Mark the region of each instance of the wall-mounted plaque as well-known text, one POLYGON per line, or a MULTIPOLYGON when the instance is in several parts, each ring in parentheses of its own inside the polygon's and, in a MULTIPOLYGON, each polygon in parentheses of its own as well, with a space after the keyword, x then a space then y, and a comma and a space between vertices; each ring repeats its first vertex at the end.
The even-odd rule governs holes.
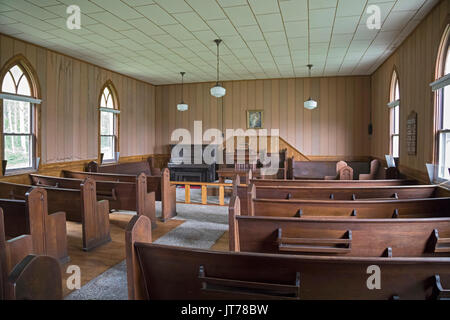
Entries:
POLYGON ((407 133, 406 137, 407 141, 407 149, 408 155, 416 155, 417 153, 417 113, 413 110, 408 117, 407 120, 407 133))

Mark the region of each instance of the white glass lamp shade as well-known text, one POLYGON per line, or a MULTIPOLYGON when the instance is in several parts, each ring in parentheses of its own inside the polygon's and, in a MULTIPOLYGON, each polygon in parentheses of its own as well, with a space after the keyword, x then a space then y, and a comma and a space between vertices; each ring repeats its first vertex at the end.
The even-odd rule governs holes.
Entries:
POLYGON ((317 101, 310 99, 304 102, 304 108, 310 110, 316 109, 318 105, 317 101))
POLYGON ((177 110, 180 111, 187 111, 188 109, 188 105, 184 103, 181 103, 177 105, 177 110))
POLYGON ((212 87, 210 91, 212 96, 216 97, 217 98, 223 97, 226 93, 226 89, 217 84, 216 86, 212 87))

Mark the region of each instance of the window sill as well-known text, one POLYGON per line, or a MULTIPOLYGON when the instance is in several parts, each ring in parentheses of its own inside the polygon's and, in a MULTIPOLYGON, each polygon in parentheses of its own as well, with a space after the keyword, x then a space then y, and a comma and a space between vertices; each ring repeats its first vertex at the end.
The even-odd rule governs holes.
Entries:
POLYGON ((39 172, 35 169, 20 169, 16 170, 12 170, 8 172, 5 173, 4 177, 18 176, 20 175, 36 173, 39 172))

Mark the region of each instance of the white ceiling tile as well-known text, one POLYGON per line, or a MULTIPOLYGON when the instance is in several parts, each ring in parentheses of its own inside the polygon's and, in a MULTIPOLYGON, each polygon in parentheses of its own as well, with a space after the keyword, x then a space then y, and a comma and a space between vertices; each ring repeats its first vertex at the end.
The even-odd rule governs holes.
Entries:
POLYGON ((237 6, 239 7, 234 7, 224 8, 225 12, 231 21, 236 27, 245 26, 256 25, 256 21, 252 12, 249 7, 250 6, 237 6))
POLYGON ((167 25, 171 24, 175 24, 177 23, 175 19, 160 7, 156 4, 151 4, 153 5, 141 6, 135 8, 141 13, 141 14, 149 19, 154 23, 159 26, 167 25))
POLYGON ((190 31, 194 31, 209 30, 209 29, 208 25, 204 22, 198 14, 192 11, 190 12, 179 13, 173 14, 173 17, 179 21, 182 24, 190 31))
POLYGON ((249 4, 250 4, 254 13, 258 15, 258 14, 279 13, 278 1, 276 0, 267 0, 263 1, 259 0, 249 0, 249 4))
POLYGON ((191 7, 183 0, 154 0, 157 4, 170 13, 176 13, 187 12, 192 11, 191 7))
POLYGON ((158 84, 180 81, 179 72, 183 69, 189 73, 189 81, 213 81, 216 67, 216 46, 213 40, 219 37, 223 40, 220 49, 223 79, 232 79, 303 76, 307 75, 306 63, 314 63, 313 76, 331 75, 366 74, 374 71, 388 56, 412 31, 439 0, 244 0, 20 0, 0 0, 0 32, 97 64, 142 80, 158 84), (75 3, 82 8, 82 27, 79 31, 66 29, 67 7, 75 3), (368 30, 366 20, 369 16, 365 9, 373 3, 381 8, 383 26, 381 30, 368 30))
POLYGON ((336 8, 328 8, 324 9, 310 10, 310 18, 309 16, 310 22, 310 27, 313 28, 332 27, 335 15, 336 8))
POLYGON ((280 14, 278 13, 274 13, 276 14, 272 14, 258 15, 257 18, 258 22, 263 32, 269 32, 284 31, 284 28, 282 19, 280 14))
POLYGON ((279 2, 284 22, 285 21, 292 21, 307 20, 308 18, 308 9, 307 0, 289 0, 285 1, 281 1, 279 2))
MULTIPOLYGON (((135 10, 120 0, 91 0, 91 2, 95 3, 95 4, 118 17, 125 20, 128 19, 133 19, 142 18, 142 15, 141 15, 135 10)), ((173 1, 175 0, 171 0, 171 2, 173 1)))
POLYGON ((212 20, 208 21, 208 23, 211 29, 217 34, 221 37, 228 36, 238 36, 238 34, 235 28, 230 22, 229 20, 225 19, 223 20, 212 20))
POLYGON ((205 0, 186 0, 187 3, 201 16, 206 20, 221 19, 227 18, 226 17, 222 9, 216 2, 217 1, 205 0))
POLYGON ((137 30, 141 31, 145 34, 150 36, 155 35, 160 35, 165 34, 165 31, 152 22, 146 18, 139 18, 141 19, 130 20, 126 21, 130 24, 134 26, 137 30))

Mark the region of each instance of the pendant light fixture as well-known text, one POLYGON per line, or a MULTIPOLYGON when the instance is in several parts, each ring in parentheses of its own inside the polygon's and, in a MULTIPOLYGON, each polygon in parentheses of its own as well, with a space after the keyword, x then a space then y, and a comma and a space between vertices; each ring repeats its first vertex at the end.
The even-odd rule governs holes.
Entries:
MULTIPOLYGON (((311 97, 306 101, 304 103, 304 108, 310 110, 316 109, 318 105, 317 101, 313 100, 311 97)), ((313 66, 313 65, 310 64, 306 66, 309 68, 309 76, 311 79, 311 70, 313 66)))
POLYGON ((223 97, 226 93, 226 89, 222 87, 219 83, 219 46, 222 41, 223 40, 217 39, 215 40, 214 40, 217 46, 217 80, 216 84, 210 91, 212 96, 219 98, 223 97))
POLYGON ((177 110, 183 112, 188 110, 188 105, 184 103, 184 78, 185 72, 180 72, 180 73, 182 77, 182 96, 181 103, 177 105, 177 110))

